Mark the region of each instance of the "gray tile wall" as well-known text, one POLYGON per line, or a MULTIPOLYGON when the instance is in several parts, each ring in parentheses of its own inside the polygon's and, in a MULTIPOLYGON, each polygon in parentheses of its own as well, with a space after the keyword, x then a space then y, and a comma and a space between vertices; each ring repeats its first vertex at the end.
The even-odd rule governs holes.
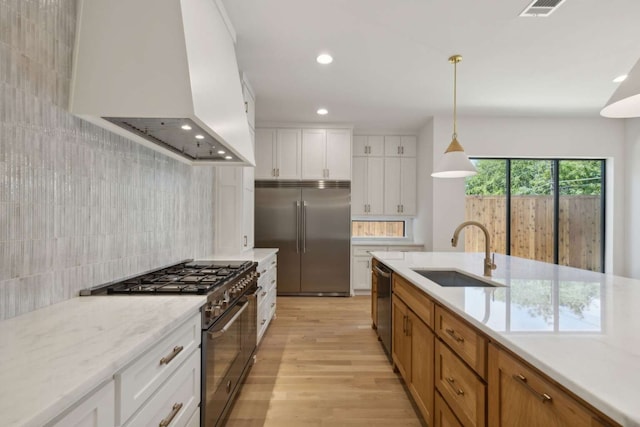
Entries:
POLYGON ((214 172, 212 167, 191 167, 162 155, 70 115, 68 105, 77 0, 0 0, 0 321, 77 295, 79 290, 182 260, 213 253, 213 199, 214 172))

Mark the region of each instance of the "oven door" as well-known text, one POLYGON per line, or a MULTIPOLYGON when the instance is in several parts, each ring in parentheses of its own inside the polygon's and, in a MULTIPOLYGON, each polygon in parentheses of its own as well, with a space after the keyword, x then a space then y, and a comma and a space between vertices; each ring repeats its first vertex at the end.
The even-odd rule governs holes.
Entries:
POLYGON ((202 343, 203 347, 203 362, 202 371, 203 375, 202 412, 201 416, 202 426, 211 427, 218 425, 234 394, 246 363, 245 356, 243 352, 243 335, 244 318, 249 308, 249 303, 246 299, 243 303, 237 304, 226 312, 209 330, 203 331, 202 343))

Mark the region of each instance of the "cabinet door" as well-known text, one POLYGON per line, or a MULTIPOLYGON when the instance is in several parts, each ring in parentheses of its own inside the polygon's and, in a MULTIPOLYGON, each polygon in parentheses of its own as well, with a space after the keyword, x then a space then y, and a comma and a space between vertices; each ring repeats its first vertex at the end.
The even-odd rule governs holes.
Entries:
POLYGON ((384 136, 368 136, 367 139, 368 151, 370 156, 376 156, 380 157, 384 156, 384 136))
POLYGON ((304 129, 302 133, 302 179, 326 179, 326 130, 320 129, 304 129))
POLYGON ((400 152, 403 157, 417 157, 417 140, 416 136, 400 136, 400 143, 401 147, 400 152))
POLYGON ((409 314, 409 329, 411 337, 411 380, 409 384, 409 388, 413 397, 427 424, 433 426, 434 384, 434 335, 427 325, 423 322, 411 311, 409 314))
POLYGON ((364 156, 368 155, 368 148, 367 141, 368 137, 361 135, 353 135, 353 156, 364 156))
POLYGON ((367 195, 368 178, 367 177, 367 165, 368 159, 365 157, 353 157, 353 174, 351 186, 351 209, 352 215, 365 215, 368 213, 367 206, 368 202, 367 195))
POLYGON ((248 86, 245 82, 243 76, 242 88, 243 96, 245 104, 245 112, 247 115, 247 119, 249 124, 252 129, 255 129, 255 99, 251 91, 248 86))
POLYGON ((434 426, 437 427, 464 427, 458 420, 453 413, 441 396, 436 391, 435 396, 435 403, 434 426))
POLYGON ((369 157, 367 160, 367 194, 366 198, 369 206, 368 213, 372 215, 382 215, 384 212, 384 158, 380 157, 369 157))
POLYGON ((277 129, 276 161, 275 168, 277 168, 277 179, 301 179, 301 129, 277 129))
POLYGON ((328 129, 326 132, 326 165, 327 173, 325 177, 332 180, 351 180, 351 131, 347 129, 328 129))
POLYGON ((242 246, 243 250, 252 249, 254 245, 254 191, 243 187, 243 223, 242 246))
POLYGON ((416 164, 416 158, 402 158, 400 164, 400 185, 399 189, 400 193, 400 213, 404 215, 415 215, 417 210, 416 207, 417 177, 416 164))
POLYGON ((115 425, 115 398, 114 381, 112 380, 91 395, 76 407, 51 426, 55 427, 111 427, 115 425))
POLYGON ((371 261, 371 257, 353 257, 353 281, 352 286, 355 291, 369 291, 371 287, 371 267, 370 265, 371 261))
POLYGON ((411 338, 408 334, 408 330, 407 326, 409 321, 408 315, 409 311, 407 307, 402 300, 393 295, 392 298, 392 335, 393 339, 392 348, 392 358, 398 370, 408 384, 411 378, 411 338))
POLYGON ((384 136, 384 153, 385 157, 398 157, 401 155, 400 151, 401 144, 401 140, 400 136, 384 136))
POLYGON ((257 129, 255 137, 255 148, 256 158, 255 179, 275 179, 275 175, 274 170, 276 166, 276 129, 257 129))
POLYGON ((523 425, 551 427, 600 425, 590 411, 560 389, 549 382, 535 371, 509 354, 493 345, 489 345, 489 420, 488 425, 500 427, 523 425))
POLYGON ((401 162, 399 158, 384 158, 384 215, 400 215, 401 196, 400 192, 401 182, 401 162))

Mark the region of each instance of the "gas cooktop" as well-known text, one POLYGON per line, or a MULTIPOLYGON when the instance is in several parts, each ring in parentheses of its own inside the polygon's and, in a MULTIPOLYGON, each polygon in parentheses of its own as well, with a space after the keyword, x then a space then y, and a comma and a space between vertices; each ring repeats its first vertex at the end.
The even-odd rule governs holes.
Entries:
POLYGON ((110 284, 91 290, 91 295, 105 294, 188 294, 201 295, 210 293, 219 287, 231 281, 252 267, 253 263, 249 261, 226 262, 214 261, 192 261, 181 263, 110 284))

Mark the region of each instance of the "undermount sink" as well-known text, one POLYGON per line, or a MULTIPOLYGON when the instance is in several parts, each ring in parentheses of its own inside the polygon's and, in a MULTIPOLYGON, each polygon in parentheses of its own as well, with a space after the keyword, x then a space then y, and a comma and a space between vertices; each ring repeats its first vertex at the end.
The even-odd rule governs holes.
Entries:
POLYGON ((459 272, 454 270, 413 270, 413 271, 443 287, 495 287, 498 286, 487 282, 459 272))

